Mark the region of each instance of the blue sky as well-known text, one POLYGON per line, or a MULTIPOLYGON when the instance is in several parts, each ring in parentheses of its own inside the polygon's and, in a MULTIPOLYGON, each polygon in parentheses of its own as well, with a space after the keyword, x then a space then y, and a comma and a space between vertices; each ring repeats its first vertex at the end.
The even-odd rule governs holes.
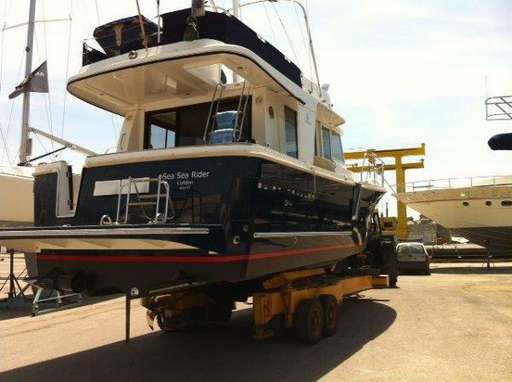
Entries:
MULTIPOLYGON (((491 152, 486 140, 495 133, 512 130, 512 122, 486 122, 484 104, 485 95, 512 94, 512 4, 509 0, 470 1, 466 0, 397 1, 367 0, 310 0, 302 2, 308 9, 322 81, 331 84, 331 95, 335 108, 346 120, 344 143, 345 149, 404 147, 426 143, 427 151, 424 170, 415 170, 408 173, 408 180, 511 173, 509 152, 491 152)), ((37 18, 64 18, 72 11, 73 22, 60 22, 37 26, 37 46, 34 59, 34 67, 47 56, 51 83, 51 125, 47 105, 47 95, 34 94, 33 99, 32 125, 61 134, 64 125, 64 137, 101 152, 113 147, 121 120, 67 95, 65 120, 62 124, 66 67, 70 76, 80 68, 81 41, 90 36, 99 19, 101 23, 136 14, 135 0, 98 0, 98 13, 93 0, 38 0, 37 18), (68 41, 70 41, 69 64, 66 66, 68 41)), ((244 21, 300 65, 306 73, 311 73, 300 15, 291 3, 248 6, 243 12, 244 21), (289 36, 284 33, 276 12, 280 16, 289 36)), ((24 46, 25 31, 24 27, 3 32, 0 104, 0 121, 4 134, 9 130, 9 155, 12 160, 17 154, 21 96, 11 105, 6 96, 23 77, 19 70, 24 46)), ((0 22, 12 25, 26 20, 28 0, 5 0, 0 6, 0 22)), ((161 0, 163 12, 189 5, 188 0, 161 0)), ((148 18, 156 15, 155 0, 140 0, 143 12, 148 18)), ((78 154, 66 153, 61 156, 78 166, 83 159, 78 154)), ((217 5, 228 7, 231 1, 217 0, 217 5)), ((36 150, 43 150, 35 141, 36 150)), ((391 175, 388 182, 395 183, 391 175)), ((47 150, 51 145, 44 141, 47 150)))

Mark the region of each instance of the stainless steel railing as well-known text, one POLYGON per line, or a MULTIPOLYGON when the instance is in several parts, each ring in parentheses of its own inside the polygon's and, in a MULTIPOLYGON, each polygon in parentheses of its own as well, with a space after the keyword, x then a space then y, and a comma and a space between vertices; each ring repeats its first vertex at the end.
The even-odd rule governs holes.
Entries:
POLYGON ((175 212, 170 193, 170 186, 168 181, 162 179, 161 174, 156 178, 135 178, 129 177, 128 179, 120 180, 117 203, 116 216, 115 224, 128 224, 130 208, 139 205, 151 205, 155 204, 154 217, 148 217, 149 223, 165 223, 175 215, 175 212), (155 198, 155 202, 140 202, 142 199, 138 187, 140 183, 157 183, 157 188, 155 198), (126 194, 124 205, 124 215, 122 215, 123 196, 126 194), (131 196, 133 192, 138 201, 132 202, 131 196), (162 201, 161 203, 162 195, 164 200, 163 208, 163 212, 161 212, 162 201), (171 210, 172 216, 169 216, 169 207, 171 210))
POLYGON ((492 175, 488 176, 484 176, 464 177, 452 178, 434 179, 410 182, 406 183, 406 191, 412 191, 431 190, 442 189, 461 188, 474 187, 506 185, 512 185, 512 175, 492 175))

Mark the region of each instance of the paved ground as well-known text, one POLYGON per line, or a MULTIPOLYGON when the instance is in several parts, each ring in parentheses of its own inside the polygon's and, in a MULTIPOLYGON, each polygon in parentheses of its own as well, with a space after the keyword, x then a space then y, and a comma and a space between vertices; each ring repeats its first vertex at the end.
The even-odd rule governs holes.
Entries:
POLYGON ((124 345, 124 300, 113 299, 74 309, 35 317, 17 316, 15 312, 0 312, 0 381, 138 381, 145 380, 280 381, 343 380, 382 381, 463 381, 512 381, 512 264, 498 264, 491 274, 484 273, 479 264, 434 264, 433 276, 401 276, 399 289, 373 290, 364 293, 364 299, 348 301, 342 308, 339 334, 314 346, 303 346, 291 338, 259 342, 251 339, 251 310, 241 304, 228 328, 197 334, 165 334, 159 331, 151 332, 146 325, 142 308, 134 303, 133 316, 132 343, 124 345))

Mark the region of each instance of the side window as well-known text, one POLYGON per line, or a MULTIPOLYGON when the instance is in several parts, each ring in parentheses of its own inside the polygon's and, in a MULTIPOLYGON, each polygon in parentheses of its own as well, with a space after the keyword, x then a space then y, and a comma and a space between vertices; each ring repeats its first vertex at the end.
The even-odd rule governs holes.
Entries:
POLYGON ((331 151, 332 159, 340 163, 344 163, 344 158, 341 137, 338 133, 331 132, 331 151))
POLYGON ((176 112, 164 112, 166 113, 150 114, 148 123, 149 125, 148 133, 149 135, 146 139, 146 148, 151 149, 171 148, 176 146, 176 112))
POLYGON ((296 158, 298 158, 297 125, 297 112, 285 106, 285 132, 286 150, 286 154, 296 158))
POLYGON ((322 156, 325 158, 332 160, 331 149, 331 138, 330 131, 324 127, 322 127, 322 156))

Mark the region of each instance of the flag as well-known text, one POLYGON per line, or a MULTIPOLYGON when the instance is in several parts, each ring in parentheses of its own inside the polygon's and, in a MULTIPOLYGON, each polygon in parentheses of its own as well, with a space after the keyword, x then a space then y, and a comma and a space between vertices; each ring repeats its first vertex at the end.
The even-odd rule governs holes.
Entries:
POLYGON ((28 76, 23 82, 16 86, 14 91, 9 95, 9 99, 12 99, 25 92, 32 92, 47 93, 49 90, 48 82, 47 61, 45 61, 28 76))

